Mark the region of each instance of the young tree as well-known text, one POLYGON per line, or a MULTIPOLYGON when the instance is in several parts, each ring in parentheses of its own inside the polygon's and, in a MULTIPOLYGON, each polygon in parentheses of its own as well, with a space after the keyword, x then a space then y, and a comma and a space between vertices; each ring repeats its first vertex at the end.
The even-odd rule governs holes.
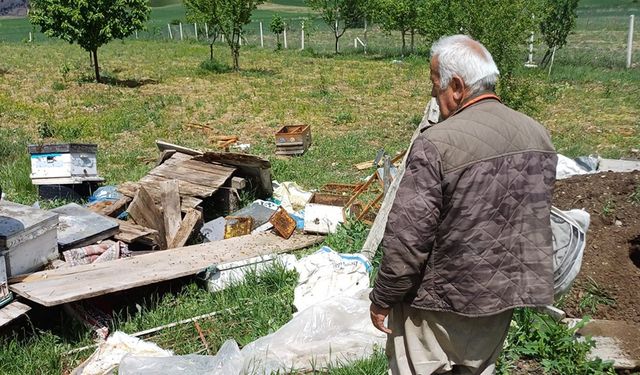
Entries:
POLYGON ((32 24, 40 26, 42 32, 49 37, 57 37, 72 44, 76 43, 91 54, 95 71, 96 81, 101 83, 97 52, 98 48, 114 39, 122 39, 132 34, 137 30, 143 29, 149 17, 150 8, 147 0, 87 0, 83 1, 65 0, 31 0, 29 16, 32 24))
POLYGON ((188 17, 196 18, 215 26, 224 37, 230 49, 233 61, 233 67, 237 72, 240 68, 239 64, 240 46, 240 39, 242 35, 243 26, 251 22, 251 14, 263 0, 184 0, 188 17))
POLYGON ((273 18, 270 24, 270 28, 271 32, 275 34, 277 38, 277 49, 280 50, 281 48, 281 43, 279 38, 282 33, 284 32, 285 26, 283 19, 278 15, 276 14, 273 18))
POLYGON ((339 40, 344 34, 347 29, 357 27, 362 20, 365 14, 363 7, 364 0, 306 0, 306 3, 314 10, 320 12, 322 20, 330 27, 333 32, 335 40, 335 53, 339 53, 339 40))
POLYGON ((370 5, 373 9, 372 13, 375 21, 379 22, 382 29, 386 31, 400 31, 402 38, 402 49, 403 55, 406 51, 406 35, 410 34, 410 48, 411 52, 415 52, 415 36, 422 25, 423 21, 420 11, 426 1, 424 0, 371 0, 370 5))
POLYGON ((563 47, 566 43, 568 35, 575 26, 576 21, 578 0, 544 0, 544 2, 540 24, 540 29, 544 40, 547 46, 547 50, 542 60, 541 65, 546 66, 550 58, 554 48, 558 49, 563 47))

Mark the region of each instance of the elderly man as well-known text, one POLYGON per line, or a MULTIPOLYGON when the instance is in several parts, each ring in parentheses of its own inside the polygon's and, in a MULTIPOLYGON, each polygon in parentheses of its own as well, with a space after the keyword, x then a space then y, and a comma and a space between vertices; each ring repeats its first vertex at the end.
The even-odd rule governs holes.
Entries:
POLYGON ((503 105, 494 92, 499 71, 490 54, 482 44, 464 35, 442 37, 431 48, 431 67, 432 95, 437 99, 443 121, 423 131, 413 144, 406 162, 406 169, 389 216, 383 240, 383 258, 374 288, 370 295, 372 323, 388 335, 387 348, 391 374, 492 374, 509 327, 513 309, 517 307, 549 305, 553 302, 552 240, 550 225, 550 212, 557 157, 547 130, 536 121, 503 105), (388 328, 383 324, 388 314, 388 328))

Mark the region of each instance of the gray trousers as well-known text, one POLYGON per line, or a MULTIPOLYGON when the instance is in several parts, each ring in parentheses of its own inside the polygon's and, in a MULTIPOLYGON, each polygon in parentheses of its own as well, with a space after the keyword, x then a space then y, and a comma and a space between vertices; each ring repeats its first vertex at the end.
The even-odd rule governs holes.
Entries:
POLYGON ((389 375, 469 374, 488 375, 495 373, 495 363, 500 353, 510 325, 513 311, 509 310, 492 316, 471 318, 452 313, 429 311, 412 308, 409 304, 400 304, 393 307, 388 318, 388 325, 393 332, 388 337, 386 351, 389 362, 389 375))

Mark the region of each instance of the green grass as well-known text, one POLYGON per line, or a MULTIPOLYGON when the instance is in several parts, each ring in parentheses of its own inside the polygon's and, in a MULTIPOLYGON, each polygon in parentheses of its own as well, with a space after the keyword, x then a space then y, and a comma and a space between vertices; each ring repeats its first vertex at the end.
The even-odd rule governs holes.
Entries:
MULTIPOLYGON (((240 73, 225 71, 231 62, 226 45, 214 45, 215 63, 207 62, 209 51, 206 43, 166 41, 166 24, 175 19, 184 19, 184 8, 179 2, 158 0, 154 5, 150 33, 140 33, 141 40, 114 41, 98 51, 103 72, 109 84, 94 84, 87 54, 76 46, 36 36, 36 43, 0 43, 0 182, 9 199, 30 205, 38 199, 29 178, 30 168, 26 144, 44 142, 90 142, 98 144, 98 170, 110 184, 137 180, 153 167, 157 151, 153 142, 159 138, 194 148, 216 149, 206 133, 183 126, 191 121, 209 125, 216 135, 238 135, 242 143, 251 143, 251 152, 270 159, 275 180, 296 182, 310 190, 330 182, 357 183, 368 175, 353 168, 356 163, 372 159, 381 147, 392 155, 404 149, 430 93, 428 62, 424 56, 426 46, 420 46, 421 55, 405 58, 398 64, 400 38, 372 31, 368 57, 347 47, 362 30, 350 30, 341 41, 345 53, 337 56, 330 55, 332 39, 321 22, 307 22, 307 51, 299 52, 299 23, 290 21, 290 50, 275 52, 275 37, 266 33, 266 49, 257 48, 257 22, 250 24, 245 35, 251 45, 242 47, 240 73), (284 124, 311 124, 313 145, 302 157, 276 158, 273 134, 284 124)), ((640 143, 640 70, 623 68, 625 18, 637 3, 582 0, 578 27, 566 48, 559 50, 550 78, 546 71, 523 69, 517 73, 517 105, 547 126, 558 151, 571 157, 596 153, 606 157, 631 156, 640 143)), ((230 336, 244 344, 278 328, 290 318, 294 275, 278 271, 264 277, 250 277, 245 284, 214 296, 191 284, 179 291, 136 301, 140 308, 121 308, 114 327, 130 333, 212 311, 227 311, 219 316, 202 323, 213 351, 230 336)), ((90 352, 64 357, 63 352, 91 343, 89 332, 59 312, 46 326, 39 321, 0 340, 0 373, 50 374, 75 365, 90 352)), ((583 361, 585 347, 572 345, 570 332, 531 313, 520 317, 510 336, 513 344, 503 358, 503 375, 518 358, 532 358, 548 368, 570 374, 599 366, 583 361), (565 357, 577 364, 569 371, 565 357), (549 347, 562 354, 549 353, 549 347)), ((148 339, 183 353, 203 350, 194 326, 185 326, 148 339)), ((368 231, 361 223, 349 222, 325 242, 337 251, 354 252, 360 248, 368 231)), ((266 22, 276 12, 291 20, 309 15, 298 0, 282 0, 264 7, 253 16, 266 22)), ((372 358, 353 365, 327 370, 331 374, 385 374, 386 358, 378 351, 372 358)), ((22 41, 31 29, 26 20, 0 20, 0 40, 22 41)), ((61 202, 40 202, 45 206, 61 202)))

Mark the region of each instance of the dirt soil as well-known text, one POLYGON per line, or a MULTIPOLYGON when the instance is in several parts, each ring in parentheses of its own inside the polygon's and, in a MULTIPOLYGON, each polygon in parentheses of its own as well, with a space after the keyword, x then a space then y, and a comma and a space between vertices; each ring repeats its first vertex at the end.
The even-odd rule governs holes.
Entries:
POLYGON ((579 318, 587 314, 595 319, 606 319, 640 323, 640 171, 617 173, 610 172, 597 174, 577 176, 557 181, 553 204, 557 207, 564 210, 579 208, 585 209, 591 216, 591 222, 587 236, 587 241, 581 270, 563 308, 569 316, 579 318), (579 310, 579 302, 587 295, 585 289, 591 278, 596 283, 597 289, 603 291, 616 301, 610 306, 599 304, 595 312, 579 310))

